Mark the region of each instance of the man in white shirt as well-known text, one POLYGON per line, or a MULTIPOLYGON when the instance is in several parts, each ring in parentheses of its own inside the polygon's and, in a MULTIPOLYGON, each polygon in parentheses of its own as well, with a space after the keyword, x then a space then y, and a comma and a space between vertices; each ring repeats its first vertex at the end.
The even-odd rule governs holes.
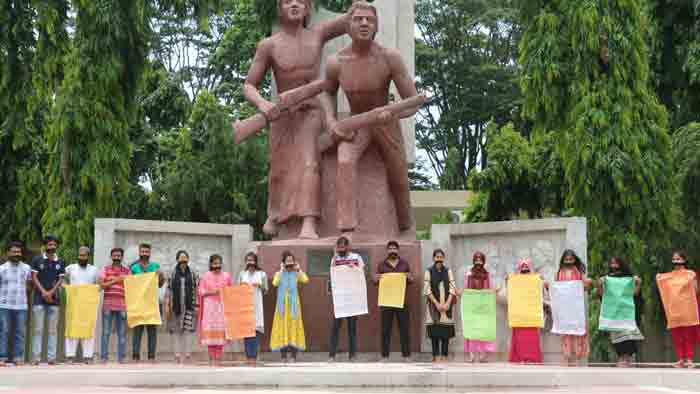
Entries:
MULTIPOLYGON (((352 316, 343 318, 334 318, 332 326, 329 348, 329 362, 334 362, 337 351, 338 343, 339 331, 344 320, 347 321, 348 328, 349 350, 349 362, 354 361, 357 350, 357 316, 352 316)), ((348 237, 340 236, 336 242, 336 252, 331 261, 331 268, 341 266, 345 266, 351 269, 364 271, 364 262, 362 258, 359 254, 350 251, 350 243, 348 237)), ((330 295, 332 289, 331 283, 329 279, 328 291, 330 295)))
MULTIPOLYGON (((69 285, 97 285, 98 270, 94 265, 89 264, 90 250, 87 246, 82 246, 79 250, 78 263, 69 265, 66 269, 65 279, 69 285)), ((82 345, 83 360, 87 363, 91 363, 94 353, 94 335, 90 338, 71 338, 66 335, 65 344, 65 348, 66 358, 71 362, 75 361, 78 345, 82 345)), ((94 310, 95 320, 97 315, 97 310, 94 310)))

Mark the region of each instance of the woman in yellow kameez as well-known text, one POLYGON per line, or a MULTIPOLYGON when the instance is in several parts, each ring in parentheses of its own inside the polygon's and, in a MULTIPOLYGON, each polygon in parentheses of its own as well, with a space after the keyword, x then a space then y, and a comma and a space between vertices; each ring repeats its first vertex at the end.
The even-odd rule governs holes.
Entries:
POLYGON ((305 284, 309 282, 309 278, 300 268, 291 252, 285 251, 282 255, 282 267, 273 277, 273 286, 277 287, 277 301, 271 335, 270 346, 272 350, 281 352, 283 363, 288 361, 287 354, 292 353, 291 362, 296 362, 296 352, 305 350, 306 346, 301 307, 298 288, 298 284, 305 284))

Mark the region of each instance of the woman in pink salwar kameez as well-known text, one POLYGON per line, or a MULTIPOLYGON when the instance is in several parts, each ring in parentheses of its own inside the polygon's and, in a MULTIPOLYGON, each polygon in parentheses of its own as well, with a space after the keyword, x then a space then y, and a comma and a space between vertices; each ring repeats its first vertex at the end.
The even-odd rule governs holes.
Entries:
POLYGON ((199 304, 201 307, 199 310, 199 331, 200 344, 208 346, 210 365, 220 365, 223 354, 224 347, 228 342, 226 338, 226 326, 224 318, 223 301, 221 295, 221 289, 232 285, 232 279, 230 274, 222 271, 222 257, 218 255, 211 255, 209 265, 210 271, 205 274, 200 281, 198 292, 199 304))
MULTIPOLYGON (((540 328, 536 327, 513 327, 512 332, 511 345, 509 355, 509 362, 516 363, 542 363, 543 360, 540 343, 540 328)), ((523 259, 517 265, 516 270, 516 274, 535 274, 532 261, 529 259, 523 259)))
MULTIPOLYGON (((485 269, 486 257, 482 252, 478 251, 473 254, 473 264, 471 270, 465 272, 464 279, 464 285, 465 289, 485 290, 492 289, 491 279, 488 271, 485 269)), ((488 355, 496 352, 496 343, 487 341, 465 339, 464 344, 465 362, 486 362, 488 355)))

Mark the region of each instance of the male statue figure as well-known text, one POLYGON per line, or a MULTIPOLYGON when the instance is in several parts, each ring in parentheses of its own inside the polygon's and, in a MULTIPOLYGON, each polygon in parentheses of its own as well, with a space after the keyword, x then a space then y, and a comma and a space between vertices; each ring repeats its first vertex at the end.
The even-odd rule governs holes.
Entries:
POLYGON ((387 105, 390 97, 389 88, 393 80, 402 99, 418 96, 415 85, 397 50, 385 48, 374 42, 378 20, 376 8, 367 2, 360 1, 353 4, 350 12, 349 33, 352 39, 352 44, 328 59, 326 74, 332 88, 328 91, 332 107, 326 111, 326 121, 333 139, 338 142, 337 195, 337 228, 346 235, 351 234, 358 225, 357 202, 358 185, 357 180, 357 163, 371 142, 377 144, 387 170, 387 176, 397 213, 399 230, 403 232, 410 229, 412 225, 409 194, 408 167, 399 119, 414 115, 419 106, 410 107, 398 113, 381 111, 375 125, 348 132, 341 128, 334 108, 337 104, 338 87, 342 87, 347 97, 352 115, 362 114, 387 105))
POLYGON ((320 213, 320 155, 317 145, 317 140, 322 130, 324 119, 323 109, 319 98, 306 99, 291 110, 280 114, 280 107, 262 97, 258 90, 268 70, 272 69, 277 89, 280 94, 302 86, 318 79, 320 75, 322 50, 327 41, 346 33, 348 20, 348 15, 312 27, 308 26, 312 10, 311 0, 278 0, 279 31, 259 44, 244 87, 244 95, 249 102, 256 106, 270 123, 269 141, 270 169, 268 184, 268 217, 263 229, 268 235, 277 235, 278 224, 286 223, 295 218, 301 218, 303 222, 298 238, 318 238, 317 223, 320 213))

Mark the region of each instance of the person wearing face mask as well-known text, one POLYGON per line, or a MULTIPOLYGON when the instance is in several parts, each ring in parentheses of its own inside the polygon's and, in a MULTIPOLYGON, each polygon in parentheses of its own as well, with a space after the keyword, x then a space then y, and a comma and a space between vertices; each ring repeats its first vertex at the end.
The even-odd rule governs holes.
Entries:
MULTIPOLYGON (((355 358, 357 350, 357 316, 351 316, 342 318, 334 318, 332 323, 329 347, 329 362, 334 362, 337 353, 339 334, 343 321, 347 321, 348 330, 349 352, 349 361, 353 362, 355 358)), ((344 267, 341 269, 346 269, 364 271, 364 261, 360 255, 350 251, 350 242, 347 237, 341 236, 336 241, 336 252, 331 261, 331 276, 333 267, 344 267)), ((332 290, 331 281, 329 278, 327 290, 328 294, 332 296, 332 290)))
MULTIPOLYGON (((540 329, 536 327, 513 327, 512 332, 511 345, 509 353, 509 362, 514 363, 525 363, 529 364, 536 363, 538 364, 543 362, 543 360, 540 343, 540 329)), ((528 257, 518 262, 514 275, 540 275, 534 269, 533 263, 528 257)))
POLYGON ((7 261, 0 265, 0 366, 11 364, 21 365, 24 361, 24 356, 28 302, 27 297, 27 291, 30 286, 32 275, 31 267, 23 262, 23 244, 16 241, 9 243, 7 251, 7 261), (13 338, 9 337, 11 332, 15 332, 13 338), (7 352, 11 347, 13 353, 7 352), (10 347, 8 341, 13 341, 10 347))
MULTIPOLYGON (((695 348, 698 342, 698 331, 700 328, 697 324, 690 326, 682 326, 671 328, 670 330, 674 346, 677 354, 678 361, 672 365, 676 368, 694 368, 693 360, 695 348)), ((672 256, 673 273, 684 273, 694 290, 692 294, 696 295, 698 291, 698 286, 696 273, 688 268, 687 254, 681 251, 675 251, 672 256)), ((660 279, 657 274, 657 281, 660 279)))
POLYGON ((44 239, 44 253, 34 258, 31 263, 33 274, 34 293, 32 311, 33 330, 32 349, 32 364, 38 365, 41 357, 43 340, 45 331, 48 335, 47 346, 46 350, 48 363, 53 366, 56 362, 56 352, 58 336, 59 306, 59 292, 65 276, 65 261, 57 255, 59 239, 50 235, 44 239))
POLYGON ((455 327, 453 307, 457 296, 457 289, 452 271, 445 265, 445 253, 441 248, 433 251, 433 266, 424 272, 424 294, 427 298, 425 320, 427 336, 431 339, 432 345, 433 363, 448 362, 449 350, 449 340, 455 336, 455 327))
MULTIPOLYGON (((390 350, 393 321, 397 317, 400 335, 401 351, 404 362, 410 361, 409 314, 408 306, 405 303, 403 308, 385 307, 380 307, 382 332, 382 362, 388 361, 390 350)), ((378 284, 383 274, 392 273, 406 273, 408 284, 413 283, 414 279, 408 261, 399 256, 399 245, 397 241, 392 240, 387 243, 387 257, 383 262, 378 265, 376 274, 374 280, 375 284, 378 284)))
POLYGON ((302 316, 301 303, 299 295, 299 285, 309 283, 309 278, 301 269, 294 256, 290 251, 283 251, 282 257, 281 270, 275 274, 272 285, 277 287, 277 299, 270 341, 270 348, 274 351, 280 351, 283 362, 296 362, 298 351, 303 351, 306 347, 305 333, 302 316), (291 359, 287 359, 288 353, 291 353, 291 359))
MULTIPOLYGON (((644 337, 638 328, 633 330, 617 331, 610 332, 609 336, 612 344, 618 357, 617 366, 623 368, 631 367, 634 356, 637 352, 638 348, 638 342, 643 341, 644 337)), ((633 277, 635 285, 634 296, 635 294, 635 304, 639 305, 639 298, 641 290, 641 279, 632 273, 628 263, 621 258, 617 257, 612 257, 608 263, 609 271, 607 275, 600 278, 597 282, 597 293, 601 295, 604 294, 604 290, 605 282, 608 277, 633 277)), ((640 308, 636 307, 636 313, 637 327, 639 327, 639 314, 640 308)))
POLYGON ((110 252, 111 264, 103 267, 100 271, 98 278, 98 282, 103 291, 102 318, 101 357, 102 363, 107 363, 109 351, 110 338, 114 326, 116 330, 117 336, 117 358, 119 363, 123 363, 126 353, 126 329, 127 325, 126 316, 126 307, 124 285, 124 279, 130 274, 130 270, 122 264, 124 250, 120 248, 113 248, 110 252))
POLYGON ((223 258, 217 254, 213 254, 209 260, 209 271, 203 275, 198 288, 198 296, 200 308, 199 315, 198 324, 200 328, 199 334, 200 344, 208 346, 209 360, 210 366, 219 366, 222 360, 224 347, 228 342, 226 338, 226 324, 224 318, 223 300, 221 292, 222 288, 232 285, 232 279, 230 274, 223 271, 223 258))
MULTIPOLYGON (((98 274, 97 268, 93 265, 89 264, 90 252, 90 248, 86 246, 79 247, 78 263, 69 265, 66 269, 66 274, 65 278, 68 285, 93 285, 97 284, 98 274)), ((91 338, 71 338, 66 335, 65 342, 65 354, 67 359, 71 362, 75 361, 78 346, 82 346, 82 352, 83 360, 87 363, 91 363, 94 353, 94 334, 91 338)), ((96 309, 94 312, 97 313, 96 309)))
MULTIPOLYGON (((568 249, 564 251, 560 260, 560 265, 556 277, 556 281, 582 281, 584 290, 589 290, 593 281, 586 277, 586 267, 573 250, 568 249)), ((567 365, 573 365, 576 361, 585 359, 588 355, 589 351, 588 338, 587 334, 579 336, 575 335, 561 335, 561 350, 567 365)))
MULTIPOLYGON (((490 275, 485 267, 486 261, 486 257, 482 252, 478 251, 473 254, 472 261, 472 268, 465 273, 464 278, 464 283, 465 289, 480 290, 488 290, 493 289, 490 275)), ((465 339, 464 344, 465 362, 486 362, 488 354, 496 353, 496 343, 492 342, 470 339, 465 339)))
POLYGON ((268 279, 266 273, 258 266, 258 256, 253 252, 248 252, 245 257, 245 270, 239 273, 238 285, 246 284, 254 288, 254 299, 256 322, 256 337, 245 338, 244 342, 246 357, 249 364, 255 364, 257 360, 258 351, 261 339, 264 334, 264 320, 263 297, 268 291, 268 279))
POLYGON ((175 351, 175 360, 178 364, 191 362, 192 343, 196 330, 196 309, 197 289, 199 282, 199 276, 197 270, 189 265, 189 254, 183 250, 176 252, 176 264, 167 281, 164 311, 166 318, 168 330, 173 341, 173 347, 175 351))
MULTIPOLYGON (((136 275, 146 273, 154 273, 158 276, 159 296, 159 305, 162 314, 162 302, 165 296, 160 289, 165 283, 165 278, 160 268, 160 264, 150 260, 151 254, 151 245, 143 243, 139 245, 139 259, 130 265, 131 274, 136 275)), ((132 355, 133 361, 137 362, 140 360, 141 346, 141 341, 144 329, 147 331, 147 355, 149 362, 155 362, 157 343, 157 325, 139 325, 134 327, 133 331, 132 346, 132 355)))

